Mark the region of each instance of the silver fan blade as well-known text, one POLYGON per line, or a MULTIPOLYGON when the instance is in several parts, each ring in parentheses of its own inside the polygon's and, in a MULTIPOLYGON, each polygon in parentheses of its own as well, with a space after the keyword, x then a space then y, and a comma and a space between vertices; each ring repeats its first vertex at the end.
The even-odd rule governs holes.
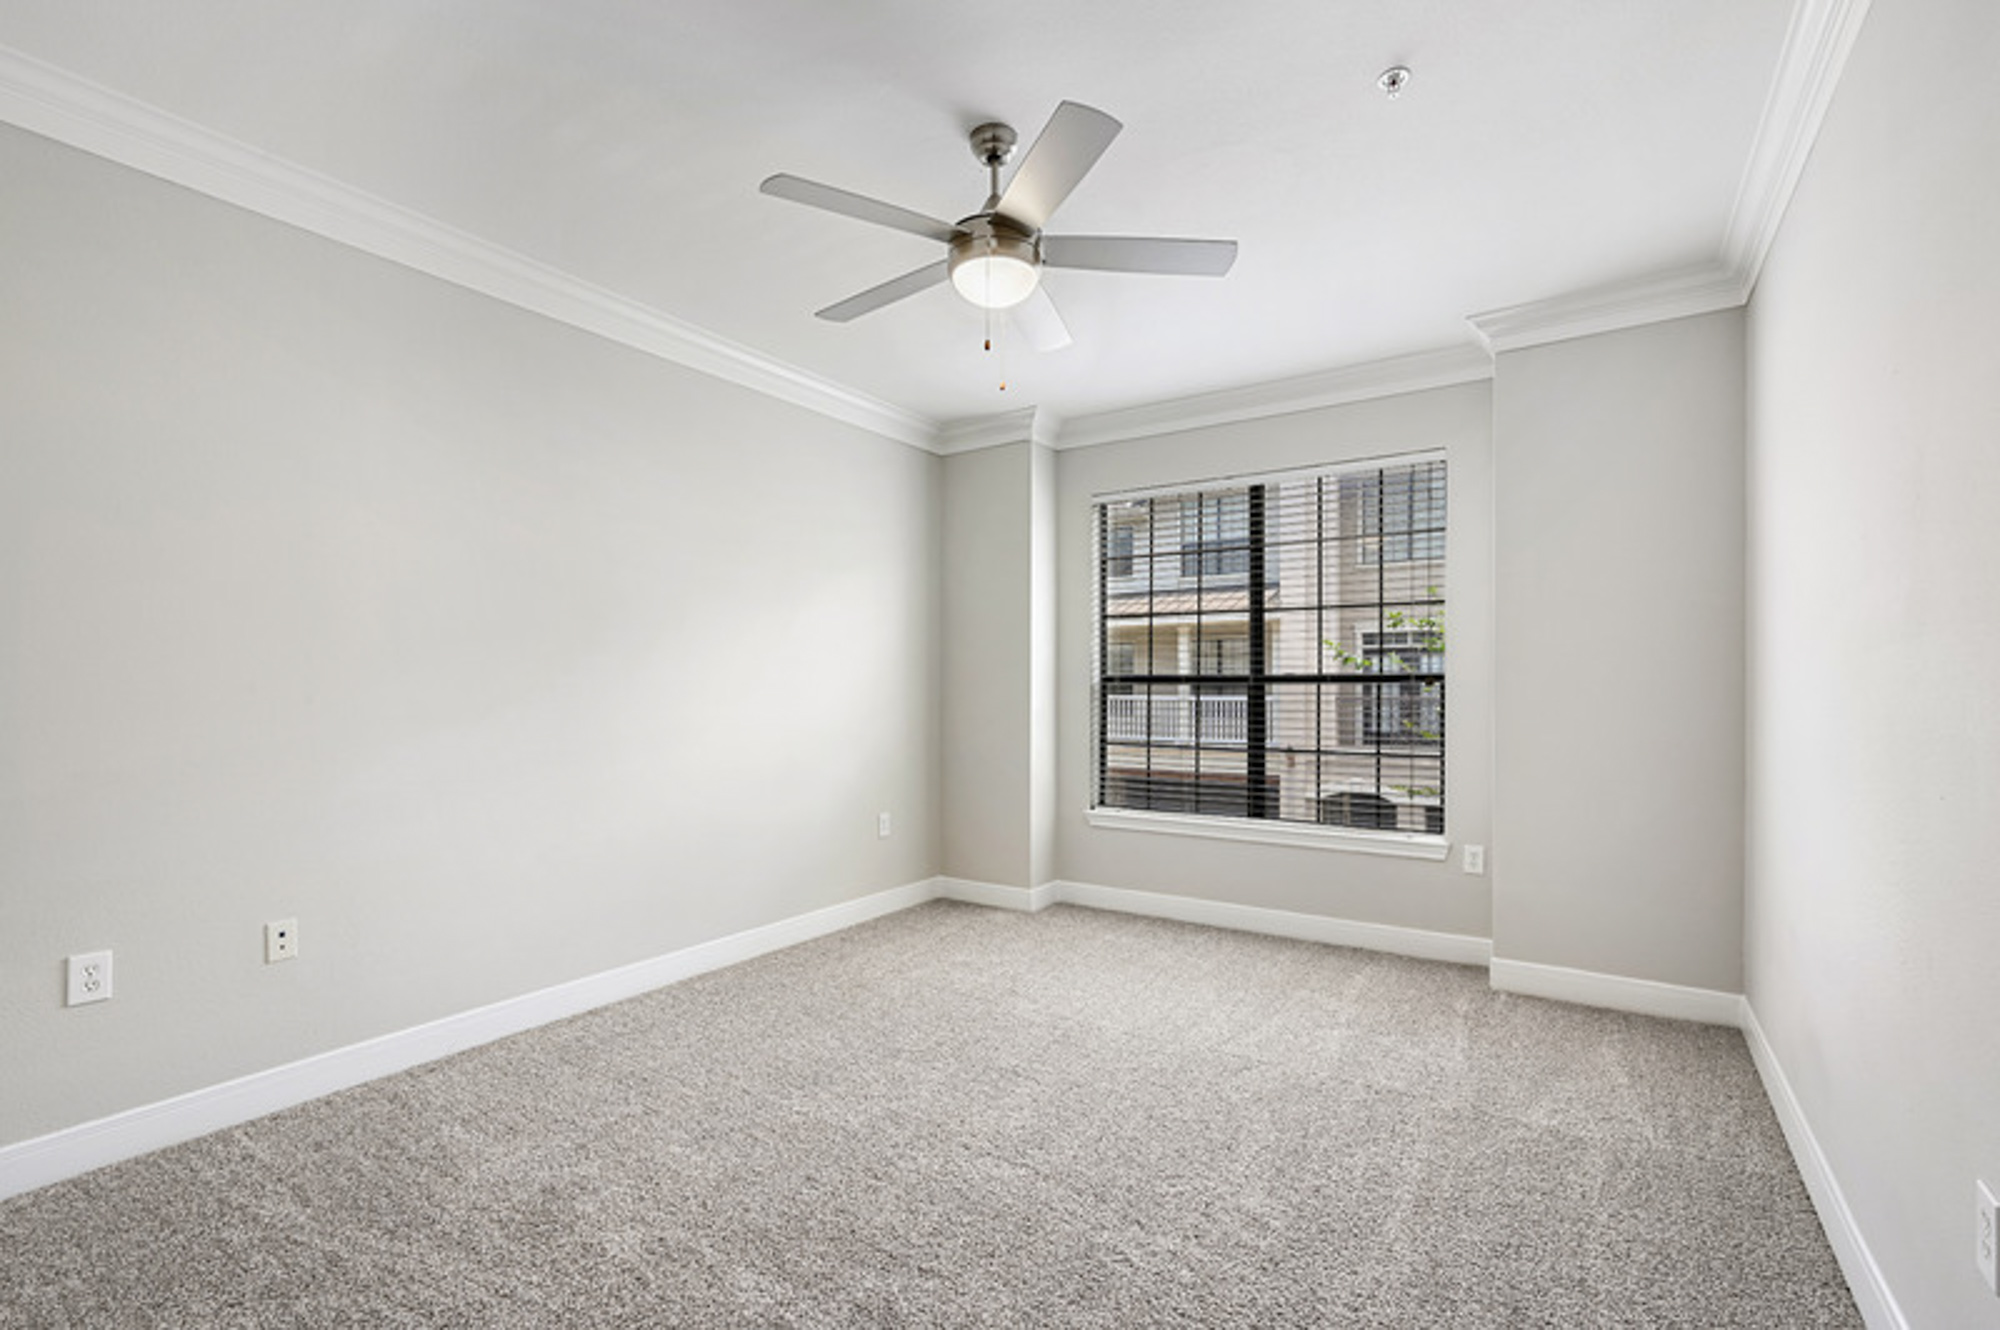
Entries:
POLYGON ((912 233, 941 242, 950 242, 958 233, 958 228, 951 224, 899 206, 780 172, 768 178, 760 184, 760 191, 768 195, 815 207, 860 220, 912 233))
POLYGON ((1038 284, 1027 298, 1007 310, 1015 331, 1037 351, 1055 351, 1070 345, 1072 341, 1069 331, 1044 286, 1038 284))
POLYGON ((817 317, 831 321, 843 323, 946 281, 949 275, 949 260, 939 260, 898 277, 816 312, 817 317))
POLYGON ((1138 237, 1074 236, 1043 236, 1042 245, 1044 264, 1051 267, 1175 275, 1221 276, 1229 271, 1238 253, 1235 241, 1138 237))
POLYGON ((1061 102, 1022 162, 994 210, 1030 230, 1039 231, 1123 128, 1119 121, 1098 110, 1075 102, 1061 102))

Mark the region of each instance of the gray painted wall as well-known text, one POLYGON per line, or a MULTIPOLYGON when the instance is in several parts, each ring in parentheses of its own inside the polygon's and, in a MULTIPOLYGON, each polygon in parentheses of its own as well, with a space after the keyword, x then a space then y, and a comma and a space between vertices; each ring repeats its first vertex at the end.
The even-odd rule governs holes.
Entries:
POLYGON ((1491 823, 1491 473, 1489 461, 1490 385, 1478 383, 1362 403, 1059 453, 1056 520, 1059 534, 1058 650, 1057 873, 1066 880, 1482 937, 1489 929, 1487 878, 1464 875, 1457 864, 1403 860, 1348 851, 1245 843, 1090 826, 1084 816, 1090 800, 1090 690, 1092 662, 1091 506, 1099 493, 1442 448, 1449 467, 1448 621, 1450 626, 1447 821, 1452 843, 1485 843, 1491 823))
POLYGON ((1057 455, 1024 443, 942 462, 7 129, 0 137, 0 799, 0 1068, 0 1144, 938 872, 1026 887, 1054 877, 1494 938, 1500 956, 1748 993, 1862 1229, 1913 1325, 2000 1325, 1970 1266, 1972 1178, 2000 1182, 2000 1047, 1992 1033, 2000 904, 1971 833, 1999 803, 2000 721, 1983 668, 2000 642, 1996 360, 2000 11, 1983 0, 1917 0, 1871 14, 1750 311, 1746 504, 1744 323, 1729 313, 1504 355, 1496 381, 1057 455), (1451 838, 1491 845, 1493 884, 1445 865, 1089 828, 1089 505, 1093 493, 1443 446, 1453 466, 1451 838), (59 1007, 63 954, 115 947, 119 998, 72 1012, 59 1007), (298 916, 302 959, 262 966, 261 921, 298 916), (1565 677, 1550 656, 1610 666, 1565 677), (755 500, 747 537, 728 506, 755 500))
POLYGON ((1046 447, 1030 445, 1029 569, 1030 599, 1027 736, 1029 745, 1028 885, 1039 886, 1056 878, 1057 787, 1059 742, 1057 693, 1059 581, 1056 455, 1046 447))
POLYGON ((1049 449, 1025 439, 944 459, 943 747, 944 807, 943 873, 951 877, 1008 887, 1032 888, 1053 880, 1055 789, 1052 767, 1056 748, 1054 695, 1056 570, 1053 516, 1056 459, 1049 449))
POLYGON ((0 1142, 9 1142, 936 873, 939 460, 15 131, 0 132, 0 890, 0 1142), (64 954, 115 948, 116 998, 84 1009, 60 1006, 64 954), (262 921, 297 916, 300 959, 262 965, 262 921), (879 810, 896 815, 896 835, 876 839, 879 810))
POLYGON ((943 613, 942 678, 943 872, 952 877, 1018 888, 1036 886, 1032 843, 1034 747, 1031 731, 1033 670, 1035 453, 1040 450, 1026 441, 951 456, 944 460, 943 613))
POLYGON ((1502 354, 1494 386, 1497 667, 1496 679, 1493 942, 1499 958, 1734 992, 1740 991, 1743 827, 1743 326, 1738 310, 1502 354))
POLYGON ((1992 322, 2000 303, 2000 7, 1987 0, 1913 0, 1872 6, 1751 305, 1748 997, 1859 1225, 1911 1327, 2000 1327, 2000 1301, 1982 1287, 1972 1261, 1974 1178, 2000 1186, 2000 900, 1991 848, 1977 839, 2000 811, 2000 715, 1993 664, 2000 655, 2000 350, 1992 322))

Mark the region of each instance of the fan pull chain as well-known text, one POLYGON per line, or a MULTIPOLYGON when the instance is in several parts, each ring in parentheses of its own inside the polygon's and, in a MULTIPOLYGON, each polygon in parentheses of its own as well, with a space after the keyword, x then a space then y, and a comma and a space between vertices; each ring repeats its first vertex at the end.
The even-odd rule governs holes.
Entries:
MULTIPOLYGON (((984 336, 983 349, 990 354, 994 349, 993 322, 994 307, 991 298, 992 268, 990 264, 985 265, 984 273, 987 299, 980 302, 984 324, 984 336)), ((1006 372, 1006 356, 1003 348, 998 388, 1002 392, 1007 391, 1006 372)), ((997 200, 997 179, 998 165, 996 160, 988 163, 994 177, 995 195, 997 200)), ((994 239, 989 235, 986 239, 986 249, 989 259, 995 249, 994 239)))
MULTIPOLYGON (((995 350, 993 330, 993 310, 989 307, 982 310, 985 327, 985 334, 983 348, 988 354, 995 350)), ((1001 365, 998 386, 998 390, 1003 392, 1007 391, 1007 364, 1006 351, 1004 346, 1001 350, 1001 365)))

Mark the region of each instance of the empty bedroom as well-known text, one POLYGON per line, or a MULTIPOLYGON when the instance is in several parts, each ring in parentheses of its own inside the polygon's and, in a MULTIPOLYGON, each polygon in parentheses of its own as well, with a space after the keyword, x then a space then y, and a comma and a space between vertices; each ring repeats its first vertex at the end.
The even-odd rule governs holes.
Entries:
POLYGON ((1641 0, 908 3, 0 0, 0 1327, 533 1326, 1841 1327, 2000 1330, 2000 892, 1975 833, 2000 811, 2000 464, 2000 7, 1987 0, 1641 0))

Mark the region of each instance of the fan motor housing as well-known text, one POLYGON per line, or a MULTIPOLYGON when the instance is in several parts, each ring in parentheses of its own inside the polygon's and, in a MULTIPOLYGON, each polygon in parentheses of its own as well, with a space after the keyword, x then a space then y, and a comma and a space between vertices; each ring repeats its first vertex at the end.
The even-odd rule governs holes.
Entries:
POLYGON ((1039 268, 1041 261, 1039 235, 995 213, 981 213, 960 220, 956 225, 960 233, 950 241, 950 262, 953 270, 972 259, 989 256, 1007 257, 1039 268))

